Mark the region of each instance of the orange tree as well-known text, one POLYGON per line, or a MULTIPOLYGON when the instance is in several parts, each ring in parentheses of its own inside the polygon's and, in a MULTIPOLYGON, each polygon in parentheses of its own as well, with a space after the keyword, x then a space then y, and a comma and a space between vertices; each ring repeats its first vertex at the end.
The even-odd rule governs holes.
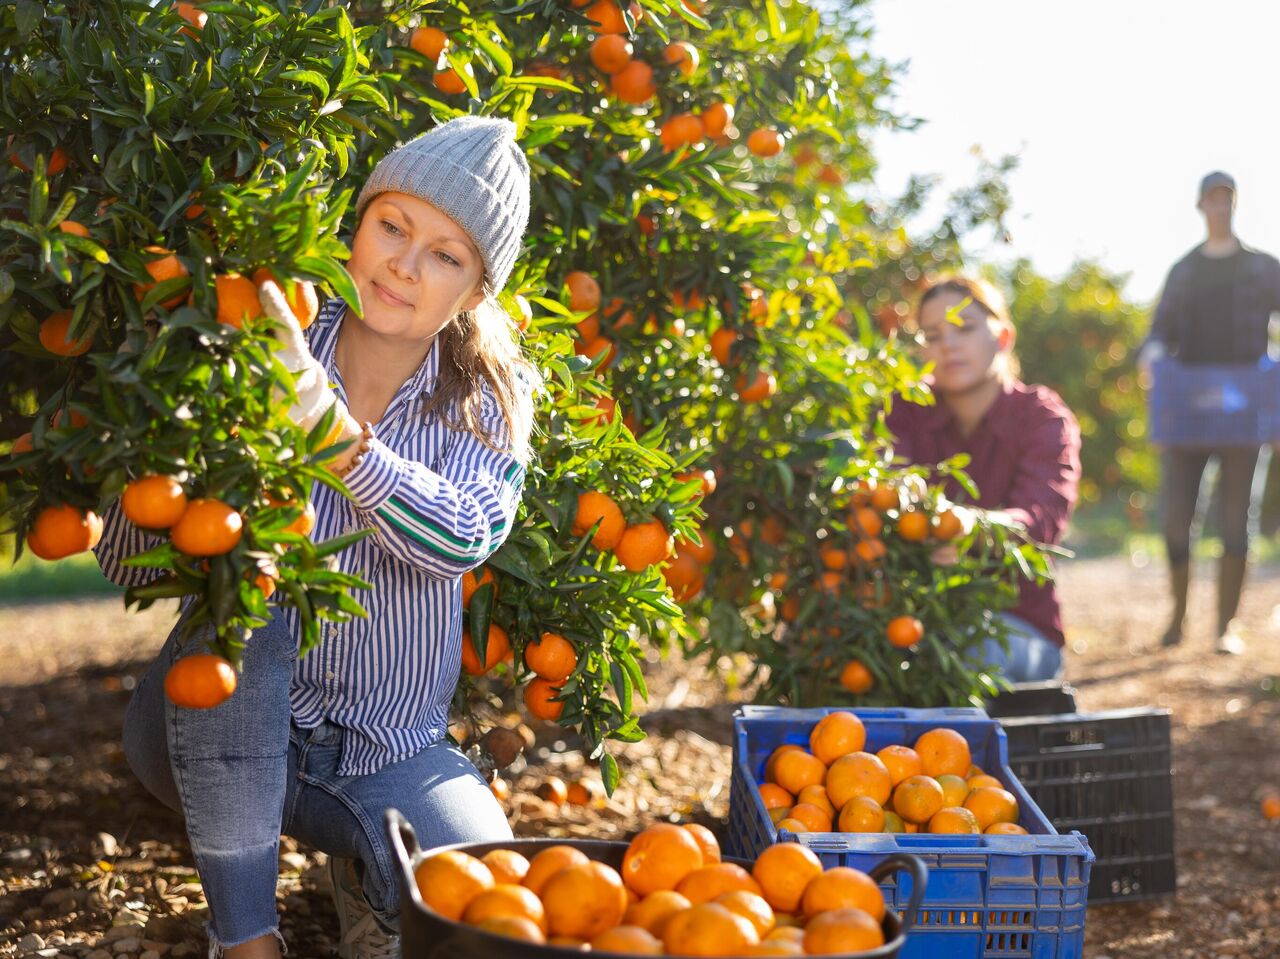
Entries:
POLYGON ((485 568, 463 579, 468 634, 458 704, 483 726, 516 680, 532 715, 576 728, 611 789, 619 774, 606 742, 641 737, 633 707, 644 691, 640 641, 753 654, 770 696, 800 703, 831 696, 848 663, 860 663, 871 680, 843 687, 873 701, 955 702, 980 692, 989 681, 963 649, 1009 596, 1008 572, 1040 556, 1010 533, 963 533, 976 546, 945 572, 932 567, 924 543, 852 527, 861 483, 896 492, 881 514, 896 529, 909 503, 938 513, 937 492, 895 469, 876 417, 890 395, 915 391, 918 371, 895 340, 879 337, 850 284, 885 260, 886 232, 843 187, 872 171, 862 133, 893 118, 881 104, 891 80, 846 9, 826 19, 803 4, 750 0, 722 5, 528 3, 503 9, 412 3, 278 5, 244 0, 168 9, 112 1, 0 7, 0 33, 9 52, 0 120, 12 134, 0 255, 6 430, 16 441, 7 467, 8 511, 35 545, 42 510, 69 521, 70 547, 88 545, 98 515, 143 476, 171 477, 189 499, 217 500, 243 527, 232 545, 210 557, 171 532, 135 561, 157 572, 129 601, 189 594, 229 657, 267 613, 266 592, 303 611, 305 650, 317 640, 316 618, 358 616, 358 578, 336 572, 332 558, 347 540, 315 544, 299 529, 310 483, 337 481, 324 469, 323 426, 303 437, 277 414, 288 377, 272 362, 262 319, 237 314, 242 277, 263 269, 336 295, 354 295, 341 264, 351 191, 394 144, 460 112, 485 112, 514 118, 536 175, 529 247, 505 303, 547 380, 530 480, 516 530, 485 568), (889 642, 890 622, 920 618, 922 634, 908 645, 889 642), (852 559, 831 569, 838 540, 852 559), (792 143, 807 144, 813 158, 788 155, 792 143), (44 325, 69 309, 67 329, 44 325), (865 606, 866 583, 886 588, 865 606))

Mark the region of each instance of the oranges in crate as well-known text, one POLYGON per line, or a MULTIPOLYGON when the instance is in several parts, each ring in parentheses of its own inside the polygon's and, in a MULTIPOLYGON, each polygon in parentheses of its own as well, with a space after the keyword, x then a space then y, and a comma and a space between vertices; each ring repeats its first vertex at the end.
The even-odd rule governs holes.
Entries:
POLYGON ((856 714, 841 710, 828 713, 811 728, 808 748, 791 742, 777 747, 766 760, 763 782, 756 787, 776 829, 799 832, 881 832, 1025 834, 1016 797, 1001 782, 973 763, 967 740, 954 729, 939 727, 923 732, 912 744, 891 744, 874 753, 865 751, 866 731, 856 714))
POLYGON ((854 953, 883 946, 886 904, 877 881, 848 866, 825 870, 814 852, 795 843, 776 844, 746 865, 723 861, 713 833, 693 824, 658 823, 643 830, 629 842, 618 870, 567 844, 545 845, 528 858, 515 849, 497 847, 478 858, 455 848, 427 856, 416 866, 415 877, 424 904, 441 917, 515 939, 557 945, 572 943, 590 951, 633 954, 721 956, 854 953))

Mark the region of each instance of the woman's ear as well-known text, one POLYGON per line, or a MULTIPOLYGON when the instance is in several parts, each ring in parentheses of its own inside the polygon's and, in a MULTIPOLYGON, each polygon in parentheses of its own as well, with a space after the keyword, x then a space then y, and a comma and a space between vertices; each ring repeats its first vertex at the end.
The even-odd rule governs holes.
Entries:
POLYGON ((486 293, 483 276, 472 293, 465 301, 462 306, 462 310, 469 312, 475 310, 485 299, 486 293))
POLYGON ((1016 330, 1011 323, 1001 323, 997 332, 997 340, 999 348, 1002 352, 1012 352, 1016 341, 1016 330))

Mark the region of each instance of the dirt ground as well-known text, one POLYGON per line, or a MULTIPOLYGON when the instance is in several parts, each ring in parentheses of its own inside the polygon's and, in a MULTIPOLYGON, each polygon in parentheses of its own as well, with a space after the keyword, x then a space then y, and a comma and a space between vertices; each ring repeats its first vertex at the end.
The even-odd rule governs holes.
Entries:
MULTIPOLYGON (((130 690, 166 633, 170 609, 126 615, 117 599, 0 608, 0 955, 180 957, 202 955, 205 910, 179 818, 145 794, 126 766, 117 737, 130 690)), ((1280 786, 1280 611, 1280 567, 1257 570, 1241 612, 1251 642, 1249 656, 1222 659, 1209 652, 1210 569, 1198 570, 1189 639, 1172 653, 1153 648, 1167 609, 1160 569, 1109 559, 1069 563, 1062 576, 1069 638, 1068 670, 1083 710, 1157 705, 1173 711, 1179 894, 1161 901, 1090 908, 1085 955, 1091 959, 1240 956, 1275 959, 1280 948, 1280 822, 1267 823, 1258 810, 1264 788, 1280 786)), ((728 813, 733 700, 719 676, 676 663, 652 663, 647 740, 624 753, 629 779, 603 808, 556 807, 533 795, 549 774, 578 779, 583 765, 551 727, 543 729, 526 765, 510 772, 515 792, 509 810, 517 834, 622 836, 661 818, 694 819, 719 828, 728 813)), ((317 854, 284 841, 278 894, 283 930, 295 957, 329 956, 337 927, 317 854)))

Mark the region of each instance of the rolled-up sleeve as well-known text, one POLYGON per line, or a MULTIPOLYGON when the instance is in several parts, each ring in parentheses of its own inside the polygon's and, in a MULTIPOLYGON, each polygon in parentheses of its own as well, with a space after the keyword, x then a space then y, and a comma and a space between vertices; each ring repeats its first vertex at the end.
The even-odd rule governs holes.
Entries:
POLYGON ((124 515, 118 501, 105 510, 103 517, 103 532, 99 542, 93 551, 103 573, 109 580, 119 586, 130 587, 146 585, 163 575, 163 570, 153 568, 135 567, 123 565, 124 560, 159 544, 163 540, 159 536, 146 532, 129 521, 124 515))
MULTIPOLYGON (((513 526, 523 491, 526 469, 511 453, 492 449, 470 432, 458 432, 440 471, 402 457, 375 438, 360 463, 343 478, 363 518, 378 530, 377 544, 398 559, 437 578, 455 578, 483 563, 505 540, 513 526)), ((483 420, 498 447, 509 447, 509 430, 495 402, 486 402, 483 420)))
POLYGON ((1015 519, 1024 524, 1036 542, 1055 544, 1064 532, 1077 499, 1077 489, 1081 473, 1080 458, 1080 431, 1074 416, 1061 400, 1050 400, 1041 395, 1042 402, 1034 422, 1027 424, 1025 444, 1019 448, 1017 472, 1001 507, 1015 519))

